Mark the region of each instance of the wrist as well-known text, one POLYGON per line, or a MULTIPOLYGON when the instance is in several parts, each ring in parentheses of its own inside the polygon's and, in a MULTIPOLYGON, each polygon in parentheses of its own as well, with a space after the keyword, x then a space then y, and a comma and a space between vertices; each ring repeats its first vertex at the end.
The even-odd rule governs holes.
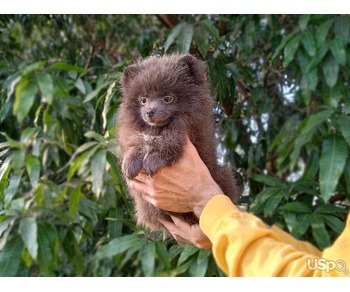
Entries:
POLYGON ((219 187, 216 183, 209 186, 207 186, 203 188, 197 193, 198 199, 197 203, 194 205, 193 210, 193 211, 198 218, 199 218, 204 208, 209 201, 211 199, 215 196, 223 193, 220 187, 219 187))

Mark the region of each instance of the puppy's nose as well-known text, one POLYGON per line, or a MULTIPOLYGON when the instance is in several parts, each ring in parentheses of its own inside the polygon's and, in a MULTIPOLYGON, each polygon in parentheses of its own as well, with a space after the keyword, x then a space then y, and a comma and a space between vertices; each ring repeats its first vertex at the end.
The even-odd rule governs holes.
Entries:
POLYGON ((153 109, 150 109, 149 111, 148 109, 146 113, 149 118, 152 118, 153 117, 155 113, 153 109))

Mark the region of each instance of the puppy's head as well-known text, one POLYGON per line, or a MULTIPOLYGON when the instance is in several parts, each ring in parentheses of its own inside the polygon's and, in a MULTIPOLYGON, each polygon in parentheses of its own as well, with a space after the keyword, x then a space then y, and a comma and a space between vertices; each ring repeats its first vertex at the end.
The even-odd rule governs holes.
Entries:
POLYGON ((197 97, 206 95, 199 92, 207 87, 203 85, 207 82, 206 75, 207 73, 205 64, 190 55, 166 55, 161 57, 150 57, 125 68, 121 80, 124 107, 126 107, 134 114, 138 114, 142 121, 148 125, 154 127, 161 127, 170 123, 173 119, 189 110, 196 103, 200 102, 197 97))

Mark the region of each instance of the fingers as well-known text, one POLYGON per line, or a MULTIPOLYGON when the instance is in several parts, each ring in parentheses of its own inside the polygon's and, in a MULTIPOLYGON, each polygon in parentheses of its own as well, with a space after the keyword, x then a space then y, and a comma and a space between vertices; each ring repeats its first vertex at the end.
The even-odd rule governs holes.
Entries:
POLYGON ((147 185, 145 185, 145 184, 141 182, 136 180, 137 179, 132 179, 134 180, 127 180, 127 184, 129 187, 130 188, 136 191, 141 193, 146 192, 148 188, 147 189, 147 185))
POLYGON ((190 228, 191 225, 181 217, 173 216, 175 215, 170 215, 170 216, 173 221, 175 225, 176 226, 181 229, 186 229, 190 228))
POLYGON ((153 178, 149 175, 147 175, 144 171, 140 171, 142 172, 139 172, 137 176, 135 178, 137 181, 147 184, 151 183, 152 179, 153 178))
POLYGON ((146 184, 135 179, 132 180, 128 180, 127 183, 129 187, 130 188, 139 193, 142 194, 143 199, 152 204, 156 207, 157 203, 151 195, 148 195, 152 193, 152 189, 146 184))
POLYGON ((188 234, 175 224, 173 222, 165 220, 159 220, 167 229, 178 243, 183 243, 192 244, 192 243, 188 238, 188 234))
POLYGON ((151 177, 144 172, 142 171, 138 173, 138 174, 135 178, 127 180, 127 182, 128 186, 138 192, 142 193, 148 191, 151 185, 152 181, 152 177, 151 177))
POLYGON ((173 234, 173 233, 177 233, 175 232, 179 229, 178 228, 173 222, 166 220, 159 219, 159 223, 160 222, 167 228, 169 232, 173 234))
POLYGON ((177 230, 181 230, 178 234, 183 237, 186 241, 187 242, 192 244, 198 247, 199 248, 208 250, 212 248, 212 244, 206 235, 203 233, 198 224, 196 224, 192 225, 186 222, 183 218, 171 215, 171 217, 177 229, 177 230))

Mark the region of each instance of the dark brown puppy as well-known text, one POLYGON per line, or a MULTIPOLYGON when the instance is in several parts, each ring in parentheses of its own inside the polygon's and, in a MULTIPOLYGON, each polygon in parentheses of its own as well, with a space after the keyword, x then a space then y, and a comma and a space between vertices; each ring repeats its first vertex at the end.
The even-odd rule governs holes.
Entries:
MULTIPOLYGON (((121 80, 123 97, 118 116, 118 142, 123 175, 128 178, 133 178, 143 169, 146 173, 153 175, 161 168, 174 163, 180 158, 185 140, 186 134, 196 148, 201 158, 207 166, 213 178, 218 184, 226 195, 230 197, 234 203, 238 203, 239 191, 232 173, 230 169, 218 164, 216 153, 216 145, 212 113, 214 102, 210 94, 209 86, 206 76, 206 65, 190 55, 179 55, 175 54, 158 57, 151 57, 125 68, 121 80)), ((141 194, 129 189, 135 204, 137 223, 153 231, 165 231, 164 226, 158 221, 159 217, 163 219, 170 217, 166 213, 143 200, 141 194)), ((198 222, 198 218, 188 213, 185 217, 192 222, 198 222)))

